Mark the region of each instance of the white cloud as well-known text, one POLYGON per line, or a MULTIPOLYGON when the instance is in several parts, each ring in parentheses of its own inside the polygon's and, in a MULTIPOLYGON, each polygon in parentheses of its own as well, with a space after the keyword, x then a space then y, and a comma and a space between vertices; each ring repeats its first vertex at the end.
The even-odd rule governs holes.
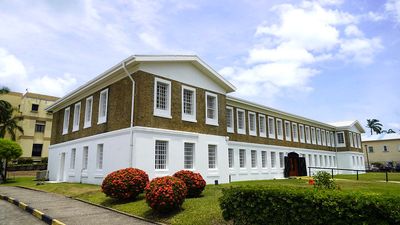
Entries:
POLYGON ((6 80, 10 80, 10 82, 14 82, 15 77, 16 78, 26 78, 26 70, 22 62, 15 56, 9 53, 4 49, 0 47, 0 74, 1 82, 7 83, 8 81, 6 80))
POLYGON ((378 51, 383 48, 383 47, 379 38, 374 38, 370 39, 366 38, 355 38, 353 39, 343 40, 340 47, 339 53, 338 55, 346 59, 347 58, 351 59, 356 62, 363 63, 365 64, 373 62, 373 57, 377 51, 378 51))
POLYGON ((350 25, 346 26, 345 30, 345 34, 348 36, 357 36, 355 37, 363 36, 363 32, 358 29, 358 27, 352 24, 353 25, 350 25))
POLYGON ((393 16, 397 23, 400 23, 400 0, 388 0, 386 4, 385 5, 385 10, 390 14, 393 16))
POLYGON ((395 130, 397 133, 397 130, 400 130, 400 123, 396 122, 391 122, 389 123, 388 124, 388 129, 390 129, 390 128, 395 130))
POLYGON ((28 90, 31 92, 43 93, 47 93, 53 95, 61 97, 61 96, 75 88, 76 88, 77 80, 73 75, 66 73, 63 76, 53 77, 47 75, 38 77, 29 82, 28 90))

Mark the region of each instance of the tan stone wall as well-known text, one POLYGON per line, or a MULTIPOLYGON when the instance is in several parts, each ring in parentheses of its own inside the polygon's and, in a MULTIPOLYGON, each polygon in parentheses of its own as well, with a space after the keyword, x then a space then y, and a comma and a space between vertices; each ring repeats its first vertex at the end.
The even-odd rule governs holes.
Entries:
POLYGON ((364 154, 366 159, 365 146, 366 145, 367 145, 367 150, 369 146, 373 146, 373 153, 368 152, 369 161, 372 163, 373 162, 380 162, 385 163, 390 161, 399 162, 400 162, 400 139, 396 139, 398 140, 390 140, 374 141, 362 142, 362 145, 364 149, 364 154), (388 152, 384 152, 383 150, 385 145, 387 146, 388 152))

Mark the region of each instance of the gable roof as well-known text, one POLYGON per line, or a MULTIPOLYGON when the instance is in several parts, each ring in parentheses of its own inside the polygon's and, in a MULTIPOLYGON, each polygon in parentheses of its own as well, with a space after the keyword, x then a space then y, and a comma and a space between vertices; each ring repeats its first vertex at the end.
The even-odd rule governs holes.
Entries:
POLYGON ((351 129, 352 127, 356 127, 361 133, 365 133, 365 131, 361 124, 358 120, 355 120, 351 121, 346 121, 334 122, 328 123, 331 125, 336 127, 340 129, 347 130, 351 129))
POLYGON ((56 108, 61 105, 65 102, 75 97, 81 93, 100 83, 108 77, 119 71, 123 71, 123 65, 127 66, 131 64, 135 65, 139 64, 143 62, 188 62, 192 63, 195 67, 201 71, 212 80, 222 87, 227 93, 235 91, 236 89, 233 85, 214 70, 203 61, 199 57, 195 55, 132 55, 109 69, 76 89, 70 92, 63 97, 56 101, 53 105, 49 106, 46 110, 50 111, 56 108))

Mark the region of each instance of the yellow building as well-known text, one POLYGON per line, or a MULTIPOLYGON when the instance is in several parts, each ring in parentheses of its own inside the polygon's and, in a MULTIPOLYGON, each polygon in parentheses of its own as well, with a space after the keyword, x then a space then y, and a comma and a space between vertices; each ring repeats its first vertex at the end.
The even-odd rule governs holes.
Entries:
MULTIPOLYGON (((38 160, 41 157, 48 157, 48 149, 50 142, 52 122, 52 114, 45 111, 45 108, 53 104, 58 98, 51 96, 28 92, 24 94, 16 92, 12 92, 0 95, 0 99, 7 101, 16 109, 15 114, 23 116, 23 120, 18 123, 24 129, 24 133, 17 132, 17 136, 16 140, 21 146, 23 150, 23 155, 20 157, 31 157, 38 160)), ((5 138, 10 138, 7 133, 5 138)))
MULTIPOLYGON (((367 137, 362 137, 362 142, 364 149, 365 153, 363 154, 368 154, 369 163, 378 162, 386 164, 392 162, 396 163, 394 164, 400 163, 400 134, 393 133, 391 134, 382 134, 374 135, 367 137)), ((368 155, 365 155, 366 160, 368 155)))

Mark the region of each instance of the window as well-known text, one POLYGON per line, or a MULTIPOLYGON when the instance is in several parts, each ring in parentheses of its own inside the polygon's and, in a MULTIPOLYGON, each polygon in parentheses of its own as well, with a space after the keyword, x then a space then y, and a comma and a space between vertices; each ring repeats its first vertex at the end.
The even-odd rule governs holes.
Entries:
POLYGON ((69 107, 65 109, 64 112, 63 127, 63 134, 67 134, 68 133, 69 121, 70 113, 70 109, 69 107))
POLYGON ((246 134, 245 125, 245 111, 240 109, 237 109, 237 133, 242 134, 246 134))
POLYGON ((354 165, 355 167, 356 161, 355 160, 355 156, 352 156, 353 167, 354 165))
POLYGON ((259 115, 259 135, 262 137, 266 137, 266 119, 265 115, 259 115))
POLYGON ((97 147, 97 151, 96 164, 96 168, 99 170, 103 169, 103 144, 98 144, 97 147))
POLYGON ((354 147, 353 141, 353 137, 351 132, 349 132, 349 133, 350 147, 354 147))
POLYGON ((271 167, 274 168, 276 167, 276 153, 275 152, 271 152, 271 167))
POLYGON ((362 135, 358 134, 357 135, 358 144, 359 148, 362 148, 361 136, 362 135))
POLYGON ((157 116, 171 118, 171 82, 163 79, 155 78, 154 95, 154 115, 157 116))
POLYGON ((257 135, 256 126, 256 114, 253 112, 248 112, 249 132, 250 135, 255 136, 257 135))
POLYGON ((158 140, 156 140, 155 143, 155 169, 158 170, 163 170, 167 169, 167 163, 168 145, 168 141, 158 140))
POLYGON ((369 153, 373 153, 374 151, 373 146, 368 146, 368 149, 369 153))
POLYGON ((215 94, 210 93, 206 92, 206 124, 208 124, 218 126, 218 106, 217 95, 215 94))
POLYGON ((308 166, 313 166, 312 163, 312 155, 310 154, 308 154, 308 166))
POLYGON ((321 142, 321 132, 319 128, 316 128, 317 135, 316 139, 317 137, 317 144, 319 145, 323 144, 321 142))
POLYGON ((74 107, 73 125, 73 130, 71 131, 75 131, 79 130, 80 116, 81 103, 79 102, 80 103, 76 103, 74 107))
POLYGON ((331 147, 335 147, 335 140, 333 132, 330 132, 331 146, 331 147))
POLYGON ((359 148, 357 138, 357 134, 355 133, 353 133, 354 147, 359 148))
POLYGON ((194 122, 196 122, 196 89, 190 87, 182 86, 182 120, 194 122))
POLYGON ((216 150, 217 146, 215 145, 208 145, 208 155, 209 169, 216 169, 217 167, 217 154, 216 150))
POLYGON ((230 148, 228 150, 229 168, 233 168, 234 164, 234 149, 230 148))
POLYGON ((299 138, 301 143, 304 143, 305 141, 304 126, 305 125, 299 124, 299 138))
POLYGON ((326 131, 326 145, 329 146, 331 145, 329 131, 326 131))
POLYGON ((106 89, 100 92, 99 106, 99 109, 98 124, 105 123, 107 119, 107 115, 108 97, 108 89, 106 89))
POLYGON ((326 141, 325 130, 322 130, 321 128, 321 140, 322 140, 321 144, 324 146, 326 146, 326 141))
POLYGON ((311 136, 310 127, 309 126, 305 126, 305 131, 306 143, 311 144, 311 136))
POLYGON ((298 142, 298 134, 297 125, 296 123, 292 123, 292 130, 293 140, 294 142, 298 142))
POLYGON ((319 166, 317 155, 314 155, 314 163, 315 165, 313 166, 317 166, 315 167, 319 166))
POLYGON ((255 150, 251 150, 251 164, 252 168, 257 168, 257 151, 255 150))
POLYGON ((337 147, 343 147, 347 146, 345 144, 344 132, 338 132, 336 133, 337 141, 337 147))
POLYGON ((333 158, 333 165, 335 168, 336 164, 336 157, 335 156, 331 157, 333 158))
POLYGON ((386 152, 388 152, 388 148, 385 144, 383 147, 383 151, 386 152))
POLYGON ((45 126, 46 122, 44 121, 36 121, 35 126, 35 132, 42 133, 46 132, 45 131, 45 126))
POLYGON ((184 168, 187 169, 193 169, 194 167, 194 152, 195 144, 193 143, 184 143, 184 168))
POLYGON ((324 156, 320 155, 319 156, 320 167, 324 167, 323 161, 323 157, 324 156))
POLYGON ((261 151, 261 158, 262 168, 266 168, 267 166, 267 152, 265 151, 261 151))
POLYGON ((32 112, 38 112, 39 106, 38 104, 32 104, 31 109, 32 112))
POLYGON ((328 158, 325 154, 324 159, 324 163, 325 167, 328 167, 328 158))
POLYGON ((92 95, 91 97, 86 98, 85 111, 84 128, 86 128, 91 127, 92 113, 93 99, 92 95))
POLYGON ((290 123, 289 121, 285 121, 285 140, 287 141, 291 141, 291 130, 290 123))
POLYGON ((311 133, 312 137, 311 135, 312 139, 312 144, 316 144, 317 143, 316 140, 316 135, 315 128, 313 127, 311 127, 311 133))
POLYGON ((84 146, 83 149, 82 164, 82 170, 87 170, 88 168, 88 146, 84 146))
POLYGON ((245 168, 246 164, 246 150, 244 149, 240 149, 239 152, 239 158, 240 168, 245 168))
POLYGON ((76 152, 76 150, 74 147, 71 151, 70 165, 70 169, 75 169, 76 152))
POLYGON ((332 164, 332 156, 329 156, 329 165, 331 168, 332 164))
POLYGON ((227 132, 233 133, 234 131, 234 125, 233 112, 233 108, 231 107, 226 107, 226 118, 227 128, 227 132))
POLYGON ((282 140, 283 140, 283 124, 281 119, 276 119, 277 127, 277 139, 282 140))
POLYGON ((32 157, 41 157, 42 155, 43 144, 33 144, 32 151, 32 157))
POLYGON ((271 138, 275 138, 275 125, 274 118, 272 117, 268 117, 268 137, 271 138))
POLYGON ((398 150, 400 153, 400 145, 398 145, 398 150))
POLYGON ((284 168, 284 154, 285 153, 281 152, 279 153, 280 167, 280 168, 284 168))

